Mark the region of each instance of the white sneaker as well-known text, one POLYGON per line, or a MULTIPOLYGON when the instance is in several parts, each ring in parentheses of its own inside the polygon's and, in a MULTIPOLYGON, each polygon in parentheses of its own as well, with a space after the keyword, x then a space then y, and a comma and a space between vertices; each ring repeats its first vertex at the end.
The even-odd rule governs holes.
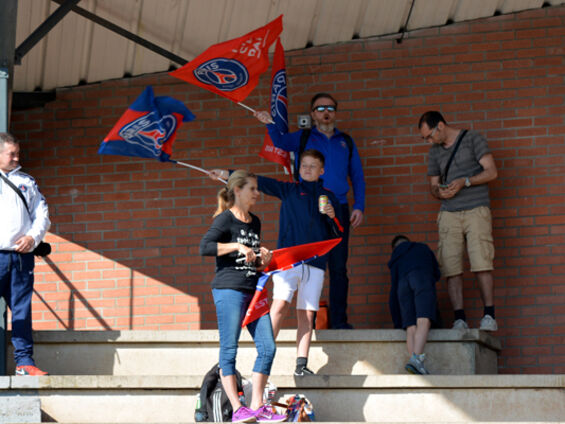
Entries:
POLYGON ((496 320, 491 316, 487 314, 481 319, 480 326, 479 330, 490 331, 496 331, 498 330, 498 326, 496 320))
POLYGON ((408 362, 405 366, 406 371, 412 374, 423 375, 428 375, 430 374, 424 366, 423 363, 425 356, 424 354, 420 355, 412 354, 408 362))
POLYGON ((457 319, 454 323, 452 329, 459 330, 465 330, 469 329, 468 325, 467 325, 466 321, 465 321, 461 319, 457 319))

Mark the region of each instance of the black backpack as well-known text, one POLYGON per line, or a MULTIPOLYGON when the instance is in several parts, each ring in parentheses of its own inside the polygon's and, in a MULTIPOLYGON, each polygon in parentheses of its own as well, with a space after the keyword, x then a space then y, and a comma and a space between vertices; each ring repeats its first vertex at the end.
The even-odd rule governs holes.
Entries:
MULTIPOLYGON (((208 371, 203 380, 197 403, 197 407, 195 411, 195 422, 231 422, 233 409, 221 382, 219 364, 217 363, 208 371)), ((236 381, 238 393, 243 393, 242 376, 236 369, 236 381)))
MULTIPOLYGON (((300 176, 299 175, 299 165, 300 157, 304 151, 306 146, 307 142, 312 130, 309 128, 303 129, 300 138, 300 144, 294 164, 294 176, 296 181, 299 181, 300 176)), ((347 144, 349 152, 348 164, 350 164, 353 150, 353 142, 352 137, 345 133, 341 133, 347 144)))

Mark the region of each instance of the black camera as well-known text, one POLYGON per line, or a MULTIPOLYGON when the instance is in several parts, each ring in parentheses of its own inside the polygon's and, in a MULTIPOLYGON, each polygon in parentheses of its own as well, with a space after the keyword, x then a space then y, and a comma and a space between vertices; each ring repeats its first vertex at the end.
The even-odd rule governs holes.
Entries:
POLYGON ((36 256, 44 257, 49 255, 51 253, 52 249, 50 244, 42 241, 37 246, 33 251, 33 254, 36 256))

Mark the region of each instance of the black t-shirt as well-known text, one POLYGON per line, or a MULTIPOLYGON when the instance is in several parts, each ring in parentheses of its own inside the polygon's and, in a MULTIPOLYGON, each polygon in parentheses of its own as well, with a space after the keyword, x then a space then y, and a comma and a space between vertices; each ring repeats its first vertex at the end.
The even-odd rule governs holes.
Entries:
POLYGON ((249 292, 254 292, 257 284, 258 274, 255 264, 249 264, 244 261, 244 255, 237 251, 217 257, 217 243, 229 243, 236 242, 252 248, 258 254, 260 250, 260 240, 261 222, 257 216, 250 214, 252 219, 250 223, 246 223, 237 219, 229 209, 217 216, 209 229, 202 239, 200 245, 200 254, 204 256, 216 256, 216 275, 212 283, 212 287, 218 289, 226 288, 249 292))

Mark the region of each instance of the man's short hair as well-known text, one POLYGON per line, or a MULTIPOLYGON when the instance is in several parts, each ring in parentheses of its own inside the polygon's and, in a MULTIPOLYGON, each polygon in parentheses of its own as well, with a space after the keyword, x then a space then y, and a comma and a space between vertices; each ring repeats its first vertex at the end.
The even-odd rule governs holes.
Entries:
POLYGON ((410 240, 407 236, 403 235, 396 235, 393 239, 391 243, 391 248, 394 250, 397 246, 399 244, 402 242, 406 242, 404 241, 410 242, 410 240))
POLYGON ((301 164, 304 157, 311 157, 320 161, 323 168, 325 165, 325 159, 323 154, 319 151, 315 149, 310 149, 306 150, 301 154, 299 163, 301 164))
POLYGON ((4 148, 5 143, 18 144, 19 144, 19 142, 15 137, 8 133, 0 132, 0 150, 1 152, 4 148))
POLYGON ((419 130, 425 122, 429 128, 432 129, 436 127, 441 121, 446 125, 448 125, 441 113, 437 111, 426 111, 420 118, 418 125, 419 130))
POLYGON ((335 99, 334 97, 327 93, 318 93, 314 95, 311 100, 311 104, 310 108, 312 111, 315 102, 319 99, 322 98, 326 98, 331 100, 334 104, 337 110, 338 103, 335 99))

